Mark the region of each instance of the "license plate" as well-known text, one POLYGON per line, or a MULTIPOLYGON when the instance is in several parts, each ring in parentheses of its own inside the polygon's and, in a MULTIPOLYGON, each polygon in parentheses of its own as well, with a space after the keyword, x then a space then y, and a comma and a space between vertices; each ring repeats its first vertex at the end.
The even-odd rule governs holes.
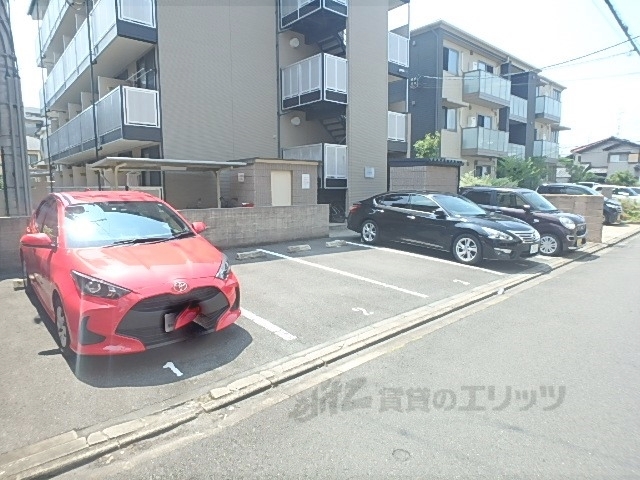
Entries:
POLYGON ((167 313, 169 314, 165 314, 164 318, 165 328, 165 332, 171 332, 175 330, 176 321, 177 317, 177 314, 173 313, 167 313))
POLYGON ((539 245, 537 244, 532 244, 530 248, 530 253, 532 254, 537 253, 539 249, 539 245))

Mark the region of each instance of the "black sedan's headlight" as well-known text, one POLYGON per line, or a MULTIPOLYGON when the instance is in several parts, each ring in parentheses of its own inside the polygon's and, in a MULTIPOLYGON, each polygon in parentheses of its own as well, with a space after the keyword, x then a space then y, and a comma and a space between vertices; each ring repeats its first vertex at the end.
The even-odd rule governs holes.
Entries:
POLYGON ((495 239, 507 241, 512 241, 515 239, 511 235, 489 227, 481 227, 481 229, 487 237, 491 239, 495 239))
POLYGON ((117 299, 127 295, 131 291, 126 289, 93 277, 80 273, 76 271, 72 271, 71 274, 82 295, 86 295, 100 298, 113 299, 117 299))
POLYGON ((223 257, 221 265, 218 271, 215 276, 220 279, 222 280, 226 280, 231 272, 231 268, 226 255, 223 254, 223 257))

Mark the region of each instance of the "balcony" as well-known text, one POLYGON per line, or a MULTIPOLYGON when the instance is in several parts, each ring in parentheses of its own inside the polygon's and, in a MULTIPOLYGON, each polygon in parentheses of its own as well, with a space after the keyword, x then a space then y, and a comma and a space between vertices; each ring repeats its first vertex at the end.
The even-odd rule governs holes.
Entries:
POLYGON ((542 123, 559 123, 561 118, 561 103, 560 101, 548 96, 538 96, 536 99, 536 106, 535 110, 536 116, 536 120, 542 123))
MULTIPOLYGON (((102 148, 101 155, 109 155, 154 142, 161 141, 159 98, 157 91, 121 86, 106 95, 95 104, 98 142, 102 148)), ((92 107, 89 107, 51 134, 49 140, 51 159, 63 163, 71 163, 91 159, 95 154, 95 140, 92 107)))
POLYGON ((46 10, 42 16, 42 21, 38 33, 39 35, 35 45, 36 51, 37 67, 44 67, 44 59, 53 58, 53 44, 59 45, 62 49, 63 44, 62 35, 68 34, 72 34, 76 27, 75 13, 85 13, 83 6, 81 12, 74 10, 65 0, 51 0, 47 6, 46 10), (42 52, 41 54, 39 41, 42 40, 42 52))
POLYGON ((508 146, 508 151, 507 156, 512 157, 518 158, 524 160, 526 156, 525 151, 525 146, 523 145, 509 143, 508 146))
POLYGON ((292 30, 304 35, 307 43, 314 43, 328 36, 345 30, 348 11, 348 0, 279 0, 280 30, 292 30))
POLYGON ((462 128, 462 155, 493 157, 502 157, 508 154, 508 133, 504 131, 488 129, 483 127, 476 127, 472 128, 462 128))
POLYGON ((388 73, 392 75, 404 78, 408 78, 409 74, 409 39, 393 32, 389 32, 388 37, 388 73))
POLYGON ((544 157, 548 159, 557 160, 559 157, 559 145, 556 143, 544 140, 534 140, 533 157, 544 157))
POLYGON ((388 152, 397 152, 406 153, 408 148, 407 135, 407 115, 402 113, 388 111, 388 152))
POLYGON ((463 74, 463 101, 493 109, 509 106, 511 102, 511 83, 509 80, 482 70, 474 70, 463 74))
POLYGON ((286 159, 313 160, 321 162, 321 172, 322 188, 327 189, 347 189, 348 167, 348 162, 347 147, 343 145, 320 143, 283 149, 282 154, 282 158, 286 159))
MULTIPOLYGON (((157 41, 155 13, 155 0, 98 0, 90 14, 91 37, 96 61, 94 68, 97 76, 110 76, 133 62, 149 49, 149 44, 157 41)), ((90 90, 90 80, 88 72, 89 61, 88 28, 85 20, 47 77, 41 97, 50 109, 56 102, 65 108, 67 103, 75 103, 83 90, 90 90), (84 89, 80 87, 80 83, 86 85, 84 89)))
POLYGON ((510 120, 511 120, 523 123, 527 123, 528 111, 528 102, 527 100, 517 96, 511 95, 510 107, 509 116, 510 120))
MULTIPOLYGON (((318 54, 286 67, 281 70, 282 99, 282 110, 300 110, 308 113, 329 116, 333 116, 344 112, 347 101, 348 70, 347 60, 342 58, 327 54, 318 54)), ((314 117, 308 115, 307 120, 314 117)))

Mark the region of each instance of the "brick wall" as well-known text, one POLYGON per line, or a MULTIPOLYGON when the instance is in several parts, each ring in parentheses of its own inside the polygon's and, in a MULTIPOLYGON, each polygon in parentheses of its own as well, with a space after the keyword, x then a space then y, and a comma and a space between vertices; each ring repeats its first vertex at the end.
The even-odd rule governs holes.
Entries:
POLYGON ((29 217, 0 217, 0 272, 19 272, 21 268, 19 249, 19 242, 21 237, 25 232, 29 217))
POLYGON ((542 195, 559 209, 570 213, 574 213, 585 217, 587 224, 587 240, 591 242, 602 243, 603 221, 603 197, 599 196, 583 195, 546 195, 542 195))
POLYGON ((196 210, 182 210, 181 212, 190 222, 203 221, 209 228, 202 234, 214 245, 221 248, 241 247, 279 242, 303 240, 328 236, 329 232, 329 218, 328 205, 298 205, 300 206, 274 207, 233 208, 196 210))
POLYGON ((444 192, 457 193, 458 187, 457 167, 430 165, 426 166, 396 167, 390 167, 390 190, 432 190, 440 192, 444 192))

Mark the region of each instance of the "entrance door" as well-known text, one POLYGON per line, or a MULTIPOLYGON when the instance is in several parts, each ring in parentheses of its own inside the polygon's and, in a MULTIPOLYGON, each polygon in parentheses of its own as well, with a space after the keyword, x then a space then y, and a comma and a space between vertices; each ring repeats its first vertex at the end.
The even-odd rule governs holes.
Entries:
POLYGON ((271 171, 271 188, 272 206, 292 206, 292 171, 271 171))

